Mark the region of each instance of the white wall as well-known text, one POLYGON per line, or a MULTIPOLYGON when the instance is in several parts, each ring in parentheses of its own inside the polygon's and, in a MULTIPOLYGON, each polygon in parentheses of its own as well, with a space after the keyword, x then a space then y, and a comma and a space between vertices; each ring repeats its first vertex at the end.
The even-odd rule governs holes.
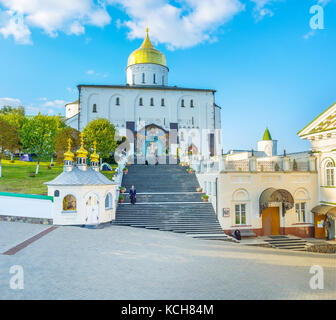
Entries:
POLYGON ((9 196, 0 196, 0 215, 4 215, 26 217, 35 218, 52 219, 52 204, 53 204, 51 200, 47 200, 30 198, 25 198, 9 196))

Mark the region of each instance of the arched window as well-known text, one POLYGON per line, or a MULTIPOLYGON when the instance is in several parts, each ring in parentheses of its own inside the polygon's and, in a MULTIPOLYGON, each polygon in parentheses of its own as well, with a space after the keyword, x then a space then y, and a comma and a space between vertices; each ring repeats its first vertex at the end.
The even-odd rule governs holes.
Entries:
POLYGON ((145 73, 142 73, 142 83, 145 83, 145 73))
POLYGON ((54 193, 54 197, 59 197, 60 193, 59 190, 55 190, 54 193))
POLYGON ((335 186, 335 168, 336 170, 335 166, 332 161, 328 161, 326 164, 326 185, 329 186, 335 186))
POLYGON ((93 104, 93 108, 92 111, 93 113, 97 113, 97 105, 95 104, 93 104))
POLYGON ((113 194, 109 193, 106 195, 105 202, 105 209, 112 209, 113 204, 112 199, 112 195, 113 194))
POLYGON ((72 195, 66 195, 63 200, 63 211, 76 211, 76 198, 72 195))
POLYGON ((150 106, 154 106, 154 98, 151 98, 150 101, 150 106))
POLYGON ((248 221, 248 212, 247 208, 248 208, 249 195, 247 191, 243 189, 237 189, 233 194, 234 216, 234 221, 235 225, 246 225, 248 221))
POLYGON ((181 102, 181 107, 185 107, 184 99, 182 99, 181 102))
POLYGON ((116 105, 119 106, 120 104, 120 99, 118 96, 116 99, 116 105))
POLYGON ((193 108, 194 108, 194 104, 193 100, 190 100, 190 107, 193 108))
POLYGON ((143 106, 143 98, 139 98, 139 106, 143 106))
POLYGON ((165 106, 165 102, 163 97, 161 100, 161 106, 165 106))
POLYGON ((156 84, 156 74, 153 74, 153 84, 156 84))

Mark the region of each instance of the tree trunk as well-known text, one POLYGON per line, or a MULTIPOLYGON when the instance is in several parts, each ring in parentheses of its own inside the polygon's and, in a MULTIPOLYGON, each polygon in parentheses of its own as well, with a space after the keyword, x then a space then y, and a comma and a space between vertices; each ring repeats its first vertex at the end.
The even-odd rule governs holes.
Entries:
POLYGON ((39 172, 39 162, 41 161, 38 160, 35 174, 37 175, 39 172))
POLYGON ((1 160, 2 160, 0 156, 0 179, 2 176, 2 171, 1 160))

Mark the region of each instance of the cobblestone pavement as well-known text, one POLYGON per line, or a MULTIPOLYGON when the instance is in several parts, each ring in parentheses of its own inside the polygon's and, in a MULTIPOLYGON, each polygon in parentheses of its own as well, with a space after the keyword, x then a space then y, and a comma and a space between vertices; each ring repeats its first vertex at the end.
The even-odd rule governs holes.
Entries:
MULTIPOLYGON (((301 252, 289 252, 218 241, 209 241, 190 238, 182 234, 117 226, 108 226, 103 229, 90 229, 75 227, 60 227, 44 236, 12 256, 0 254, 0 299, 336 299, 336 256, 301 252), (13 274, 8 273, 12 265, 21 265, 24 271, 24 290, 10 290, 9 282, 13 274), (308 282, 312 276, 309 272, 312 265, 321 265, 324 270, 324 289, 311 290, 308 282)), ((31 224, 0 222, 0 245, 1 253, 47 228, 31 224)))

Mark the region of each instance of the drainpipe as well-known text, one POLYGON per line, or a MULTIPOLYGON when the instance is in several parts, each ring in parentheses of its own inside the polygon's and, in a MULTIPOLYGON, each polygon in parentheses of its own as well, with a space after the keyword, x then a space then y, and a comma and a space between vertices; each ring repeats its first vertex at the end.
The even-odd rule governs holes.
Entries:
POLYGON ((218 221, 218 177, 216 177, 216 191, 215 189, 216 195, 216 218, 218 221))

